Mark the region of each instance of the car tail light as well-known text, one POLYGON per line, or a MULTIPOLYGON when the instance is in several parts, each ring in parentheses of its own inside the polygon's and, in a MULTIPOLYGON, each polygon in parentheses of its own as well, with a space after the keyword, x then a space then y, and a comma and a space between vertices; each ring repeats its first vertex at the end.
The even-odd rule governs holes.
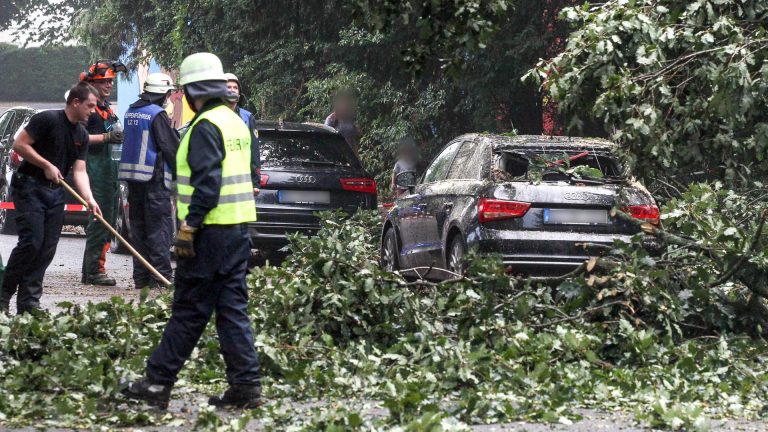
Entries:
POLYGON ((23 156, 22 158, 16 151, 12 150, 11 150, 10 154, 11 158, 11 162, 14 167, 18 168, 21 164, 23 160, 23 156))
POLYGON ((657 226, 660 226, 660 212, 658 206, 651 204, 646 204, 644 205, 633 205, 622 207, 622 211, 637 219, 645 221, 657 226))
POLYGON ((530 203, 482 198, 479 200, 478 213, 478 219, 480 223, 504 219, 517 218, 521 217, 527 213, 531 205, 530 203))
POLYGON ((260 187, 265 187, 267 184, 269 179, 269 175, 263 174, 261 174, 260 168, 256 170, 257 175, 259 175, 260 181, 260 187))
POLYGON ((340 182, 343 189, 349 191, 366 193, 371 194, 376 194, 376 183, 374 180, 365 178, 341 178, 340 182))

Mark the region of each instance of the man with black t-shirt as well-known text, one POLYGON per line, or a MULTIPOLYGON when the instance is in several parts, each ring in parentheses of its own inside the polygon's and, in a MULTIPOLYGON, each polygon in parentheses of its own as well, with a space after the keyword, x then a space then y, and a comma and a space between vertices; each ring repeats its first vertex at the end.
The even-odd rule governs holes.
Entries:
POLYGON ((54 257, 63 224, 65 192, 59 182, 72 170, 75 184, 92 212, 101 215, 101 211, 91 192, 85 164, 88 146, 88 133, 80 123, 86 121, 96 105, 98 92, 87 83, 81 82, 74 86, 68 93, 66 109, 43 111, 33 116, 16 138, 12 149, 25 159, 12 178, 13 198, 16 210, 16 224, 18 232, 18 242, 8 261, 0 295, 0 313, 8 313, 10 300, 18 289, 17 312, 21 313, 39 309, 44 273, 54 257))

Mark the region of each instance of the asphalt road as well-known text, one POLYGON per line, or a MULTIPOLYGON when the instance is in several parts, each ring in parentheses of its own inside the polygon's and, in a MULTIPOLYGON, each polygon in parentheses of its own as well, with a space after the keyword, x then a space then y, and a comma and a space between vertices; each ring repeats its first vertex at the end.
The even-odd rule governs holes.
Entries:
MULTIPOLYGON (((58 309, 56 304, 63 301, 81 303, 106 301, 114 296, 120 296, 127 300, 137 300, 139 291, 134 289, 132 281, 132 261, 130 255, 108 254, 106 266, 108 273, 117 279, 117 287, 100 287, 80 284, 82 259, 85 240, 82 234, 64 233, 58 246, 56 255, 44 279, 43 307, 53 311, 58 309)), ((648 429, 636 423, 632 414, 624 412, 609 412, 586 409, 579 412, 584 418, 570 425, 521 422, 498 425, 474 426, 474 430, 483 432, 500 431, 528 431, 532 432, 561 431, 595 432, 602 431, 643 431, 648 429)), ((196 421, 198 409, 207 399, 208 395, 198 394, 186 394, 172 400, 169 411, 176 418, 183 418, 186 424, 182 428, 192 427, 196 421)), ((714 420, 711 431, 768 431, 768 422, 737 420, 720 421, 714 420)), ((16 236, 0 235, 0 253, 5 264, 16 242, 16 236)), ((296 404, 297 414, 310 411, 318 404, 296 404)), ((261 430, 263 425, 256 419, 249 423, 248 430, 261 430)), ((177 429, 172 427, 148 427, 141 430, 171 431, 177 429)), ((373 416, 387 415, 381 408, 374 408, 369 414, 373 416)), ((219 412, 220 417, 229 418, 236 417, 236 413, 219 412)), ((15 305, 12 301, 11 310, 15 310, 15 305)))
MULTIPOLYGON (((105 287, 80 284, 85 239, 83 235, 68 233, 63 233, 57 248, 56 254, 46 273, 43 283, 43 295, 41 299, 42 306, 51 311, 58 311, 57 304, 64 301, 70 301, 78 303, 97 302, 108 300, 114 296, 120 296, 127 300, 139 298, 139 291, 133 288, 132 273, 132 260, 130 255, 107 254, 106 266, 107 272, 116 279, 117 283, 116 287, 105 287)), ((0 235, 0 254, 6 264, 17 239, 16 235, 0 235)), ((15 313, 15 297, 11 303, 11 311, 15 313)))

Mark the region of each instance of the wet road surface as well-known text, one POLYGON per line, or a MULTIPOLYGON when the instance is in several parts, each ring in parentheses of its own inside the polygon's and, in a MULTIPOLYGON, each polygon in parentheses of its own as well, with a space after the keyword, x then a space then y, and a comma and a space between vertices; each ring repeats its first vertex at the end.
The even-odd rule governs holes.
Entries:
MULTIPOLYGON (((106 261, 107 273, 116 279, 117 285, 113 287, 107 287, 81 284, 81 271, 85 240, 83 235, 68 233, 63 233, 57 248, 56 254, 53 261, 47 270, 43 283, 43 295, 41 299, 42 306, 50 311, 58 311, 56 304, 65 301, 69 301, 78 303, 99 302, 108 300, 115 295, 128 300, 138 300, 140 291, 133 288, 132 273, 132 260, 130 255, 124 255, 108 253, 106 261)), ((17 239, 16 235, 0 235, 0 255, 6 264, 17 239)), ((15 296, 11 303, 11 311, 15 313, 15 296)))

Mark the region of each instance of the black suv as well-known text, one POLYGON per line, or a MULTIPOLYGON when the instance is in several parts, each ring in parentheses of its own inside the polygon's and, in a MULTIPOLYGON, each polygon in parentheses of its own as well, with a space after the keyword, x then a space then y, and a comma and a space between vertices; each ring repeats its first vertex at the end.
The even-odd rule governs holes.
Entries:
POLYGON ((358 158, 342 136, 332 128, 318 124, 254 121, 252 124, 260 151, 260 193, 256 199, 257 221, 249 226, 254 246, 264 258, 273 255, 289 243, 286 236, 291 233, 314 234, 319 228, 318 211, 339 209, 350 214, 354 213, 358 208, 375 209, 377 205, 376 183, 364 170, 358 158))
MULTIPOLYGON (((409 192, 399 198, 387 216, 381 238, 381 266, 389 271, 418 268, 421 276, 440 278, 464 272, 464 255, 470 247, 481 253, 499 254, 512 273, 529 274, 562 274, 572 270, 592 255, 599 255, 601 248, 586 250, 582 244, 611 245, 615 239, 628 240, 640 231, 636 226, 610 217, 610 209, 616 205, 635 218, 660 225, 659 210, 651 194, 640 184, 631 180, 616 154, 617 146, 605 140, 538 136, 520 136, 514 137, 472 134, 459 137, 442 149, 417 183, 414 172, 401 173, 396 180, 399 185, 409 188, 409 192)), ((648 236, 645 240, 651 250, 659 246, 648 236)))

